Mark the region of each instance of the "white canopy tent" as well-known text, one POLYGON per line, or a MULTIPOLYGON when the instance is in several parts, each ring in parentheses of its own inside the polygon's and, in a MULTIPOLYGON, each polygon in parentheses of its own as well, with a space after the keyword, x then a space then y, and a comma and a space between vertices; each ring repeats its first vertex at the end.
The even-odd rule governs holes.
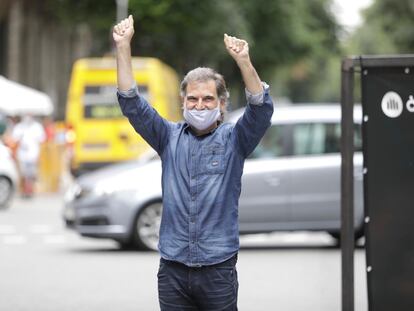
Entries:
POLYGON ((10 116, 15 116, 29 114, 39 116, 47 116, 52 114, 53 110, 53 105, 51 99, 47 94, 31 88, 9 80, 0 75, 0 112, 10 116))

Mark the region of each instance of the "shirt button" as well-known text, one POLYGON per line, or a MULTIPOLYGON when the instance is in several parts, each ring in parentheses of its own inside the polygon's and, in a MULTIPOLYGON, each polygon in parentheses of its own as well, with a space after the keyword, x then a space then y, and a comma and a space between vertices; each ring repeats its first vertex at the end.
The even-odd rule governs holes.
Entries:
POLYGON ((191 198, 194 202, 196 198, 197 197, 193 196, 191 198))

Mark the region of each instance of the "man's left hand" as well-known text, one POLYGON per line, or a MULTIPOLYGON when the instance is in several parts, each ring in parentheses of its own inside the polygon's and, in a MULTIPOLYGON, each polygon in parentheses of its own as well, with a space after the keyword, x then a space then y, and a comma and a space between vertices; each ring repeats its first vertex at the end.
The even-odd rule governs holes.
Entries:
POLYGON ((224 40, 225 46, 228 52, 233 58, 237 63, 242 62, 248 61, 250 62, 249 54, 249 50, 248 43, 244 40, 224 34, 224 40))

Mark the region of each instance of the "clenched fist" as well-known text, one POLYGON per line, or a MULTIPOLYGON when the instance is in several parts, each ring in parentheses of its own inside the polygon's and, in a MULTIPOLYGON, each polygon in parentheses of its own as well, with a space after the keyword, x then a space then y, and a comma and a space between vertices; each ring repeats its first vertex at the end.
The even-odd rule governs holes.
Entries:
POLYGON ((239 39, 235 37, 229 36, 226 34, 224 34, 224 40, 225 46, 228 52, 233 58, 237 63, 245 61, 250 61, 249 54, 249 50, 248 43, 244 40, 239 39))
POLYGON ((129 44, 131 41, 132 37, 134 33, 134 23, 132 15, 129 15, 129 17, 123 20, 113 27, 113 38, 115 42, 117 45, 122 44, 129 44))

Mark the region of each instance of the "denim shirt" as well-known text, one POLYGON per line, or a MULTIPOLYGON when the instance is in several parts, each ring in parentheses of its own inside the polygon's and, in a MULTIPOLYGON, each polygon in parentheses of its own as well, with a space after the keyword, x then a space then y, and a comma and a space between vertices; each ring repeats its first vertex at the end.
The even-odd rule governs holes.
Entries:
POLYGON ((237 253, 239 249, 238 205, 241 189, 241 179, 245 159, 252 152, 263 136, 269 126, 273 110, 273 104, 267 84, 257 104, 251 104, 258 99, 256 95, 247 96, 248 104, 244 113, 235 124, 223 123, 206 135, 195 136, 186 122, 173 123, 161 117, 137 91, 128 94, 118 92, 118 99, 122 111, 136 131, 153 147, 162 159, 162 184, 163 206, 160 230, 159 249, 162 258, 183 263, 188 266, 202 266, 215 264, 225 261, 237 253))

